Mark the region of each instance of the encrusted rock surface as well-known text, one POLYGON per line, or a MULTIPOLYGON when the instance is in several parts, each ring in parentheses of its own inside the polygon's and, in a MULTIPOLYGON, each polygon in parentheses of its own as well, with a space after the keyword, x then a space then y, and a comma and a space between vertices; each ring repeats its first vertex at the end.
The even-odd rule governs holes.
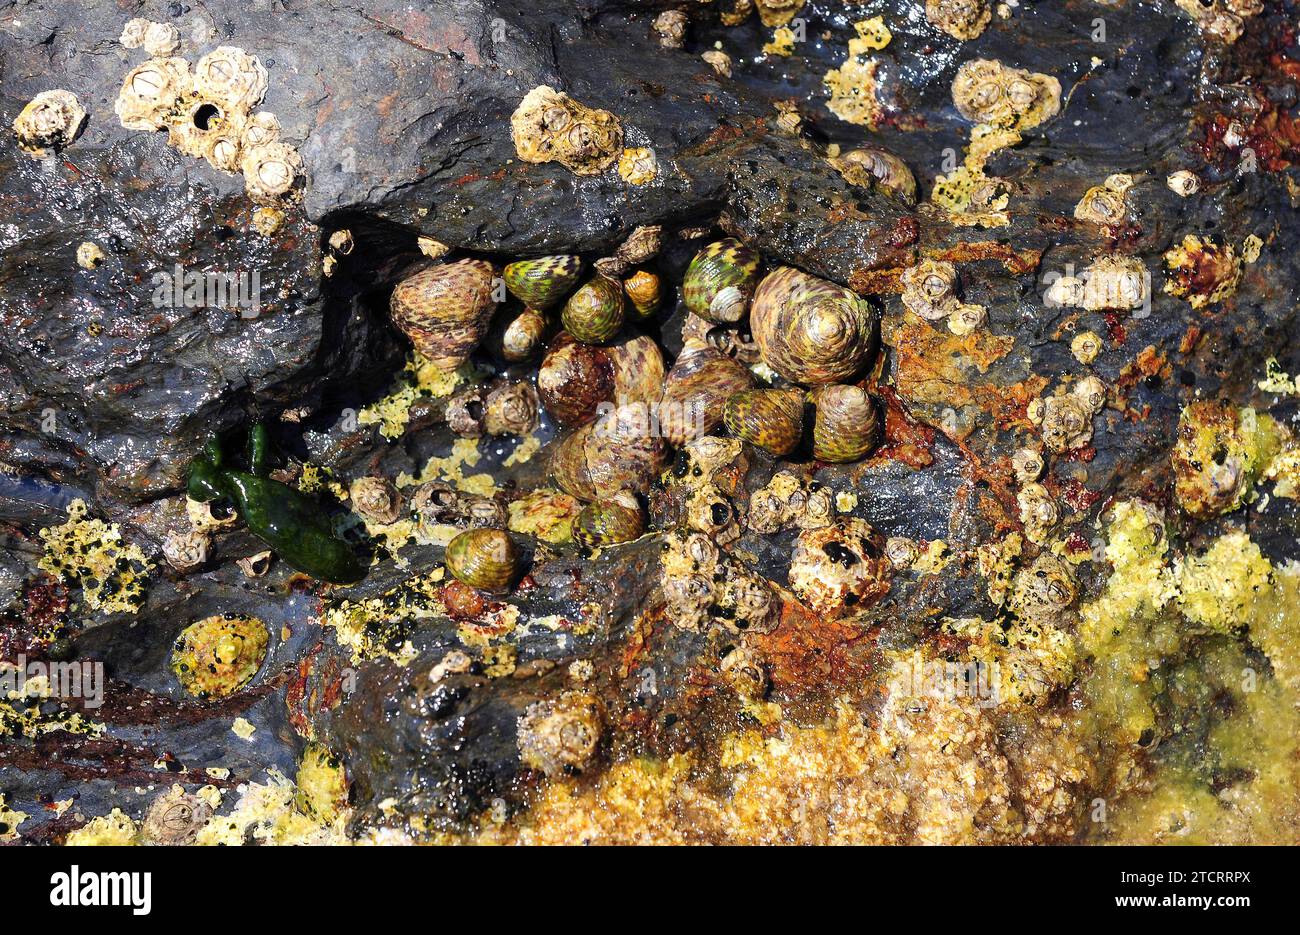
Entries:
MULTIPOLYGON (((927 24, 921 0, 885 15, 893 40, 876 54, 879 127, 870 133, 827 112, 823 76, 841 64, 858 12, 831 0, 802 8, 808 37, 790 56, 760 52, 772 33, 756 19, 725 26, 710 5, 694 6, 682 49, 660 45, 657 3, 471 0, 416 6, 391 1, 183 5, 32 1, 0 3, 0 128, 49 87, 72 91, 90 116, 76 142, 41 159, 0 135, 0 659, 97 659, 107 672, 103 707, 66 702, 100 727, 25 727, 0 712, 0 786, 10 807, 78 796, 74 809, 21 825, 24 838, 52 841, 116 806, 140 820, 155 797, 136 789, 176 781, 233 789, 273 768, 290 776, 308 739, 340 756, 352 789, 346 834, 456 835, 555 806, 546 774, 520 760, 519 725, 534 705, 578 693, 599 697, 599 740, 572 780, 583 796, 626 779, 627 763, 696 756, 698 790, 725 788, 736 763, 764 764, 790 788, 739 780, 736 809, 804 792, 765 742, 788 724, 818 725, 836 750, 902 751, 910 764, 859 789, 863 814, 839 815, 840 829, 799 824, 813 838, 886 840, 1064 841, 1094 838, 1082 803, 1117 792, 1148 749, 1090 748, 1090 727, 1065 719, 1086 690, 1049 653, 1054 632, 1010 631, 1021 680, 1049 685, 1050 717, 963 708, 915 717, 890 680, 908 661, 989 649, 970 620, 1052 602, 1015 576, 1050 539, 1071 557, 1081 599, 1098 599, 1106 580, 1102 515, 1115 501, 1140 496, 1179 518, 1169 457, 1187 403, 1220 397, 1292 420, 1295 400, 1259 387, 1265 357, 1287 375, 1300 369, 1296 142, 1290 128, 1300 53, 1274 4, 1226 44, 1169 4, 1026 3, 962 41, 927 24), (696 250, 722 235, 880 302, 882 367, 869 378, 885 404, 883 447, 861 464, 798 466, 879 536, 926 544, 880 600, 830 622, 800 606, 786 577, 799 527, 743 535, 726 550, 780 589, 781 626, 763 635, 672 625, 659 590, 664 532, 590 555, 519 532, 528 575, 508 598, 468 595, 443 579, 410 582, 441 567, 443 539, 388 546, 373 522, 349 527, 380 559, 356 589, 320 587, 278 563, 250 578, 234 563, 263 549, 241 525, 216 530, 207 566, 187 576, 164 567, 162 542, 188 527, 184 472, 209 432, 269 422, 295 484, 316 464, 332 472, 316 487, 341 515, 350 481, 408 476, 457 451, 442 419, 446 393, 416 394, 393 439, 357 414, 387 394, 409 348, 387 317, 393 284, 430 262, 429 242, 497 262, 561 252, 608 258, 638 225, 665 226, 657 270, 675 289, 696 250), (143 58, 116 39, 131 15, 174 21, 187 60, 228 44, 258 56, 270 79, 264 103, 302 158, 302 192, 269 210, 248 200, 241 178, 173 150, 163 134, 124 129, 112 109, 124 75, 143 58), (1060 82, 1061 112, 990 154, 982 171, 1007 189, 1006 226, 959 226, 929 196, 935 178, 961 166, 974 126, 952 104, 957 67, 973 59, 998 60, 1060 82), (42 528, 60 524, 76 497, 156 560, 139 613, 91 614, 38 569, 42 528), (624 148, 653 151, 654 177, 520 158, 509 125, 522 99, 542 85, 618 119, 624 148), (260 617, 271 633, 266 662, 248 687, 206 705, 188 698, 169 674, 171 644, 186 624, 225 612, 260 617), (1060 508, 1050 530, 1029 535, 1011 457, 1042 442, 1034 401, 1070 393, 1091 373, 1107 397, 1084 442, 1051 455, 1041 483, 1060 508), (1111 252, 1137 258, 1151 277, 1149 306, 1126 312, 1047 304, 1046 290, 1111 252), (1165 256, 1192 232, 1241 254, 1252 236, 1264 245, 1233 286, 1194 302, 1195 277, 1166 292, 1165 256), (987 309, 987 319, 962 336, 904 306, 902 274, 924 257, 954 264, 961 303, 987 309), (919 204, 847 181, 828 159, 863 143, 889 147, 917 176, 919 204), (921 775, 957 783, 954 760, 932 741, 939 731, 961 731, 981 789, 950 814, 928 799, 921 775), (232 310, 185 299, 184 273, 257 274, 259 307, 232 310), (1074 216, 1080 198, 1114 174, 1130 175, 1124 223, 1112 229, 1074 216), (757 701, 736 691, 720 661, 739 646, 763 660, 771 690, 757 701), (1003 569, 980 548, 1025 533, 1026 551, 1003 569), (1195 171, 1201 189, 1184 198, 1165 183, 1180 170, 1195 171), (733 59, 729 77, 700 58, 717 40, 733 59), (845 718, 844 698, 860 699, 872 740, 845 718), (345 635, 334 610, 378 606, 345 635), (1101 337, 1086 366, 1071 345, 1084 331, 1101 337), (1111 39, 1095 43, 1079 25, 1101 14, 1111 39), (99 264, 77 265, 87 240, 103 250, 99 264), (908 799, 905 819, 887 808, 891 790, 908 799), (237 716, 255 728, 247 740, 230 732, 237 716)), ((512 460, 515 443, 486 438, 448 471, 491 475, 502 502, 544 485, 544 455, 512 460)), ((1298 558, 1296 501, 1278 495, 1248 512, 1249 535, 1275 565, 1298 558)), ((656 530, 684 522, 690 463, 677 462, 647 497, 656 530)), ((717 484, 740 509, 779 467, 754 449, 717 484)), ((699 815, 699 840, 764 839, 750 815, 699 815)), ((675 294, 645 329, 675 356, 686 316, 675 294)), ((1191 548, 1232 527, 1182 519, 1169 520, 1191 548)), ((481 358, 513 378, 536 368, 481 358)), ((33 722, 54 723, 52 701, 33 722)))

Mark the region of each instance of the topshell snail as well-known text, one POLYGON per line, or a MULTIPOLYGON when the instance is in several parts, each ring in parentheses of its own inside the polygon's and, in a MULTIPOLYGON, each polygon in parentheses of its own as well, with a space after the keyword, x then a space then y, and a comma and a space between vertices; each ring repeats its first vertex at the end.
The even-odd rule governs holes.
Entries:
POLYGON ((476 259, 465 259, 451 263, 432 266, 402 281, 394 290, 390 304, 393 321, 411 340, 417 351, 438 369, 453 370, 465 361, 486 333, 495 304, 493 293, 494 269, 490 263, 476 259))
POLYGON ((844 381, 858 373, 874 356, 877 314, 868 302, 849 290, 791 267, 780 267, 762 279, 754 296, 751 313, 751 331, 765 363, 790 382, 808 385, 844 381))

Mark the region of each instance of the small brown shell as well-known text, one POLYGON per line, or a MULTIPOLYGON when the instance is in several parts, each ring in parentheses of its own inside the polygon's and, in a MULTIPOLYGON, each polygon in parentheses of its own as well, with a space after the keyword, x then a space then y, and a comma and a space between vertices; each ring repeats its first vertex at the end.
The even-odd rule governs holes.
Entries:
POLYGON ((732 435, 757 446, 778 457, 790 454, 802 439, 804 395, 801 391, 790 389, 757 389, 736 393, 728 399, 724 407, 724 420, 728 430, 732 435))
POLYGON ((659 308, 662 301, 662 286, 659 276, 646 270, 638 270, 623 281, 623 288, 637 317, 643 319, 652 316, 659 308))
POLYGON ((401 513, 402 505, 401 495, 390 481, 385 478, 376 476, 364 476, 352 481, 349 490, 349 496, 355 511, 367 520, 383 525, 394 523, 401 513))
POLYGON ((813 457, 819 460, 836 463, 848 463, 860 460, 878 443, 881 431, 881 422, 877 407, 867 392, 856 386, 834 384, 820 387, 815 394, 816 413, 813 430, 813 457))
POLYGON ((735 360, 703 342, 693 341, 687 343, 667 377, 658 410, 659 427, 668 441, 678 446, 709 432, 722 423, 724 403, 736 393, 753 387, 753 378, 749 370, 735 360))
POLYGON ((448 571, 458 580, 469 586, 492 592, 501 592, 509 589, 519 568, 519 555, 511 536, 502 530, 489 528, 474 528, 461 533, 451 540, 446 549, 445 560, 448 571))
POLYGON ((548 327, 546 319, 543 315, 532 309, 526 308, 505 324, 500 333, 499 343, 499 352, 504 359, 510 362, 520 362, 528 360, 540 351, 543 345, 548 327))
POLYGON ((665 443, 655 430, 651 408, 643 403, 629 403, 615 408, 595 421, 587 423, 560 441, 553 450, 550 463, 550 473, 562 490, 574 497, 586 501, 615 496, 621 492, 645 493, 664 466, 667 459, 665 443))
POLYGON ((620 283, 598 275, 577 290, 566 302, 561 313, 561 319, 567 331, 577 340, 591 344, 602 344, 614 338, 622 328, 626 316, 624 298, 620 283))
POLYGON ((808 385, 841 381, 856 375, 874 357, 877 314, 868 302, 849 290, 791 267, 781 267, 766 276, 757 288, 751 308, 751 330, 764 361, 775 371, 790 382, 808 385))
POLYGON ((417 351, 436 367, 443 370, 453 370, 466 360, 486 333, 495 304, 493 293, 494 269, 490 263, 476 259, 464 259, 459 261, 430 267, 402 281, 394 290, 390 304, 391 316, 397 327, 410 338, 417 351))
POLYGON ((577 342, 566 332, 562 332, 553 342, 538 371, 537 385, 542 404, 554 420, 566 428, 580 425, 596 416, 602 403, 655 402, 662 390, 665 376, 664 360, 656 342, 645 336, 622 336, 606 347, 598 347, 577 342))

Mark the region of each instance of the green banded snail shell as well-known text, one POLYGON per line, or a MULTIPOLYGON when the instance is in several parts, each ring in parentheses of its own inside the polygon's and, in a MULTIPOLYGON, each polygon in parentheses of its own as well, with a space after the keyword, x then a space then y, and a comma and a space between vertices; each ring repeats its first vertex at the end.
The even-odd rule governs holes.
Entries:
POLYGON ((453 370, 466 360, 485 335, 495 306, 493 295, 494 268, 489 262, 476 259, 465 259, 451 263, 432 266, 400 282, 391 294, 390 311, 394 323, 412 342, 418 352, 439 370, 453 370))
POLYGON ((758 277, 761 259, 758 253, 734 239, 729 238, 708 245, 696 254, 687 269, 682 288, 683 299, 689 310, 699 316, 715 323, 731 323, 741 320, 746 314, 758 277))
POLYGON ((611 499, 602 499, 586 505, 572 521, 572 533, 574 540, 587 549, 634 540, 644 532, 644 518, 640 509, 611 499))
POLYGON ((806 385, 838 382, 855 376, 874 355, 877 314, 869 302, 845 288, 790 267, 781 267, 766 276, 756 290, 751 312, 751 331, 764 362, 788 381, 806 385))
POLYGON ((577 283, 582 267, 581 257, 571 255, 552 255, 538 258, 517 261, 506 266, 503 275, 507 289, 528 307, 540 311, 544 311, 556 305, 577 283))
POLYGON ((862 459, 879 441, 881 426, 877 407, 867 392, 859 387, 839 384, 820 387, 814 395, 816 411, 813 432, 813 456, 818 460, 837 463, 848 463, 862 459))
POLYGON ((724 422, 732 435, 757 446, 778 457, 789 454, 797 447, 802 437, 804 393, 793 389, 757 389, 736 393, 728 399, 724 407, 724 422))
POLYGON ((561 319, 566 330, 577 340, 590 344, 602 344, 612 339, 622 328, 625 318, 625 306, 621 284, 601 276, 595 276, 570 296, 561 313, 561 319))
POLYGON ((501 529, 485 528, 473 528, 457 535, 446 547, 445 560, 447 569, 456 579, 469 586, 488 591, 500 592, 509 588, 519 567, 518 552, 511 537, 501 529))

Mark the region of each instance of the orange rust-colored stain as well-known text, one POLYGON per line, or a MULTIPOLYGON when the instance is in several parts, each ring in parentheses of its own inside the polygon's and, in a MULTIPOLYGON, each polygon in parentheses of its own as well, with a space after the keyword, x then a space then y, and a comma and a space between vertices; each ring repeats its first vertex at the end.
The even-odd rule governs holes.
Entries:
POLYGON ((474 182, 484 180, 498 182, 504 179, 506 175, 506 169, 503 167, 489 175, 485 176, 479 173, 471 172, 459 177, 452 182, 452 185, 458 187, 474 182))
POLYGON ((1188 327, 1179 344, 1179 353, 1185 355, 1194 351, 1202 336, 1202 330, 1200 326, 1192 324, 1188 327))
POLYGON ((861 269, 854 270, 849 274, 848 284, 849 288, 862 295, 875 295, 898 294, 902 292, 901 275, 906 269, 899 267, 870 270, 861 269))
POLYGON ((912 418, 907 414, 892 386, 875 386, 868 388, 883 401, 885 415, 882 442, 869 460, 884 459, 899 461, 919 470, 929 466, 935 461, 930 447, 935 439, 935 430, 912 418))
POLYGON ((1137 354, 1133 361, 1122 369, 1116 381, 1116 388, 1120 390, 1130 389, 1143 379, 1152 376, 1158 376, 1162 379, 1168 379, 1172 373, 1172 368, 1164 355, 1158 352, 1153 345, 1149 345, 1137 354))
POLYGON ((797 693, 801 691, 823 691, 828 688, 858 686, 870 673, 869 651, 871 647, 867 631, 861 625, 814 614, 792 597, 786 595, 779 627, 771 633, 753 636, 755 648, 769 664, 773 687, 778 690, 797 693))
POLYGON ((637 665, 639 659, 645 650, 654 631, 656 625, 662 618, 662 609, 654 612, 640 615, 635 624, 630 630, 628 642, 621 655, 618 674, 620 678, 627 678, 637 665))
POLYGON ((1041 261, 1041 251, 1031 249, 1017 250, 1009 244, 996 241, 982 241, 978 242, 960 242, 944 250, 931 254, 936 259, 957 263, 993 260, 1000 261, 1008 271, 1014 275, 1021 275, 1036 269, 1041 261))

